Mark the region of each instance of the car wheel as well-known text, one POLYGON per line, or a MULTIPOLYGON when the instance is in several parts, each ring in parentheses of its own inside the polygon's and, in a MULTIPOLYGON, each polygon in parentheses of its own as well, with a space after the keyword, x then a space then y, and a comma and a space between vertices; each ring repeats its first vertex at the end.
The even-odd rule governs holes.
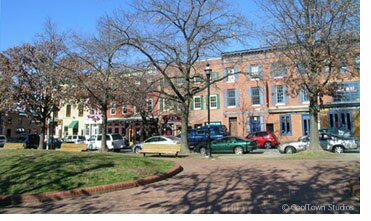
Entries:
POLYGON ((285 153, 288 154, 292 154, 296 152, 295 148, 291 146, 285 148, 285 153))
POLYGON ((333 148, 333 152, 339 154, 343 153, 344 152, 344 148, 341 146, 336 146, 333 148))
POLYGON ((234 153, 239 155, 243 154, 243 150, 242 147, 238 146, 234 148, 234 153))
POLYGON ((140 154, 140 152, 141 148, 139 147, 135 147, 134 152, 134 153, 139 154, 140 154))
POLYGON ((202 155, 206 155, 206 148, 202 147, 201 149, 200 147, 200 154, 202 155))
POLYGON ((265 142, 264 144, 264 148, 269 149, 273 148, 272 147, 272 143, 270 142, 265 142))

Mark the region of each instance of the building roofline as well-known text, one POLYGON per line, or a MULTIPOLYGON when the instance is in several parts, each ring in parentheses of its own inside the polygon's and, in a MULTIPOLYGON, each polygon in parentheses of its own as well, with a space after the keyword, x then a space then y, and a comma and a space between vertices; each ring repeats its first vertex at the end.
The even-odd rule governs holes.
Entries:
POLYGON ((224 57, 231 57, 244 55, 251 54, 256 54, 268 52, 275 50, 272 48, 274 47, 268 46, 264 47, 254 48, 249 49, 233 51, 229 52, 223 52, 221 55, 222 59, 224 57))

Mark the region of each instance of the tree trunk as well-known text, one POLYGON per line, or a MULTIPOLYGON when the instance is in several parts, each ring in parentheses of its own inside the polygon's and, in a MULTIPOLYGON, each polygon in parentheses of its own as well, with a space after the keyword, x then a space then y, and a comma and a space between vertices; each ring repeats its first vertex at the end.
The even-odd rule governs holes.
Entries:
POLYGON ((190 152, 188 144, 188 126, 189 110, 188 106, 185 104, 183 104, 181 108, 182 109, 181 120, 181 153, 184 154, 189 154, 190 152))
POLYGON ((310 98, 309 112, 310 116, 310 144, 308 148, 308 150, 313 151, 319 151, 323 149, 320 147, 319 138, 318 118, 319 110, 318 97, 316 96, 314 96, 310 98))
POLYGON ((108 150, 106 142, 107 126, 107 104, 103 104, 102 106, 101 104, 102 114, 102 134, 101 145, 100 152, 107 152, 108 150))
POLYGON ((44 147, 45 132, 46 130, 46 120, 44 120, 43 119, 41 128, 40 137, 39 144, 37 149, 42 150, 44 147))

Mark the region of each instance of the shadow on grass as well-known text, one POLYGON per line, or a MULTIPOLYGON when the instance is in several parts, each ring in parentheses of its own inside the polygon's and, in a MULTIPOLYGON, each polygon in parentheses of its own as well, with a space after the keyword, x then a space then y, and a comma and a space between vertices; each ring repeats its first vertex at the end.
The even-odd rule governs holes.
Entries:
POLYGON ((52 158, 47 154, 37 154, 32 156, 14 156, 10 158, 4 159, 0 163, 1 170, 2 174, 0 176, 0 194, 7 195, 11 193, 15 194, 32 193, 44 192, 44 190, 52 189, 54 191, 68 190, 81 187, 85 184, 79 179, 75 179, 73 178, 85 173, 106 168, 114 167, 114 163, 108 161, 98 160, 92 163, 91 156, 78 156, 70 155, 62 157, 56 155, 52 158))

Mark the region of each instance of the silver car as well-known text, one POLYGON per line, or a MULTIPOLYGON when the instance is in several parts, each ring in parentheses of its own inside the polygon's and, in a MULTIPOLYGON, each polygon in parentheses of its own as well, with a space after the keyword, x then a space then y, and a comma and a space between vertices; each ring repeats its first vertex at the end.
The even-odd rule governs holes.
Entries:
POLYGON ((167 145, 170 144, 178 144, 180 143, 180 139, 178 137, 170 136, 154 136, 147 139, 143 142, 138 144, 135 144, 133 147, 133 152, 139 154, 141 150, 144 143, 159 144, 167 145))
MULTIPOLYGON (((320 133, 319 138, 320 145, 324 150, 331 151, 335 153, 343 153, 345 149, 346 150, 358 150, 359 148, 359 144, 354 137, 340 137, 328 135, 329 134, 320 133)), ((278 149, 280 153, 285 153, 289 154, 296 153, 301 151, 305 151, 309 146, 310 141, 310 137, 308 136, 302 136, 296 142, 292 142, 284 143, 279 145, 278 149)))

